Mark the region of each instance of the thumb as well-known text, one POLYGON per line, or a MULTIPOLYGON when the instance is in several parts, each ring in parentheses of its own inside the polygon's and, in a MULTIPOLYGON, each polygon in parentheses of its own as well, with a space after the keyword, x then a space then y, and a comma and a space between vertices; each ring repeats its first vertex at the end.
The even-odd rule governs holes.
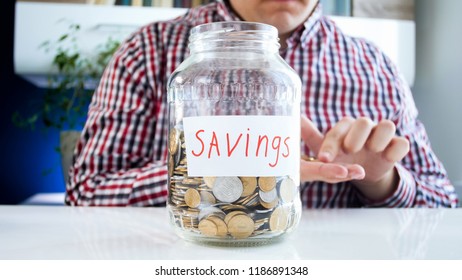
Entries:
POLYGON ((305 144, 309 147, 311 151, 315 152, 317 154, 321 146, 322 142, 324 138, 323 134, 320 132, 311 120, 304 116, 301 116, 301 137, 305 144))

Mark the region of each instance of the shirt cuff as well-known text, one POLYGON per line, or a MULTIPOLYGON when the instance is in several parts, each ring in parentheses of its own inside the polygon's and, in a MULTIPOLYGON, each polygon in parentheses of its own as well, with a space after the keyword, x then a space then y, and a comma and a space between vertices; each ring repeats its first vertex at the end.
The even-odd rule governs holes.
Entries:
POLYGON ((416 194, 416 183, 414 178, 409 171, 399 164, 395 164, 395 167, 398 173, 399 179, 398 186, 394 193, 384 199, 379 201, 366 198, 362 193, 358 191, 358 197, 365 207, 379 207, 396 208, 413 207, 414 205, 416 194))

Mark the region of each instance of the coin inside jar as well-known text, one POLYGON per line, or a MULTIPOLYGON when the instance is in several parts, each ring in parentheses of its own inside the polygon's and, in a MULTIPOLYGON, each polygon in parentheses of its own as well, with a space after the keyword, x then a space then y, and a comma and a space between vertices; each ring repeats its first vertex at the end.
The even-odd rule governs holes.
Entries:
POLYGON ((206 185, 210 188, 213 188, 213 186, 215 182, 216 177, 203 177, 203 180, 206 185))
POLYGON ((266 192, 270 191, 275 188, 276 184, 276 177, 259 177, 258 180, 258 185, 260 189, 266 192))
POLYGON ((243 186, 241 180, 237 177, 218 177, 215 181, 213 188, 213 193, 215 197, 219 200, 223 202, 231 203, 239 199, 243 191, 243 186))
POLYGON ((222 237, 226 236, 228 232, 228 228, 226 224, 223 220, 216 216, 211 216, 206 219, 213 221, 217 227, 217 231, 216 236, 222 237))
POLYGON ((170 132, 169 139, 169 150, 172 155, 175 154, 178 148, 179 142, 179 138, 180 134, 178 130, 176 128, 172 128, 170 132))
POLYGON ((194 189, 190 188, 185 192, 184 198, 186 205, 187 205, 192 208, 196 208, 200 204, 201 200, 201 197, 198 191, 194 189))
POLYGON ((283 231, 287 228, 288 224, 288 211, 282 207, 277 207, 273 212, 270 217, 269 224, 271 231, 283 231))
POLYGON ((260 199, 260 204, 267 209, 271 209, 277 206, 277 205, 279 201, 279 200, 277 197, 275 200, 271 202, 267 202, 263 201, 260 199))
POLYGON ((259 192, 260 199, 265 202, 270 203, 274 201, 277 197, 277 193, 276 189, 272 189, 272 190, 266 192, 261 190, 259 192))
POLYGON ((255 190, 257 186, 257 178, 255 177, 239 177, 242 182, 243 186, 243 191, 241 195, 241 197, 243 197, 251 195, 255 190))
POLYGON ((292 202, 295 196, 296 192, 296 186, 293 180, 289 178, 285 178, 280 182, 279 187, 279 194, 283 202, 286 203, 292 202))
POLYGON ((237 215, 244 214, 242 215, 246 215, 246 212, 238 210, 236 211, 229 212, 226 216, 225 215, 224 222, 227 224, 229 224, 229 220, 233 217, 237 215))
POLYGON ((200 221, 198 227, 199 231, 204 235, 209 236, 216 236, 218 231, 217 225, 211 220, 207 219, 204 219, 200 221))
POLYGON ((210 192, 206 191, 200 191, 201 204, 202 203, 206 205, 211 205, 216 203, 216 200, 214 196, 210 192))
POLYGON ((247 215, 239 214, 240 215, 236 215, 229 220, 228 225, 228 230, 230 234, 231 235, 236 238, 241 239, 249 237, 253 232, 255 227, 254 221, 249 217, 247 215))
POLYGON ((169 155, 168 162, 168 172, 170 179, 173 175, 174 171, 174 163, 172 155, 169 155))

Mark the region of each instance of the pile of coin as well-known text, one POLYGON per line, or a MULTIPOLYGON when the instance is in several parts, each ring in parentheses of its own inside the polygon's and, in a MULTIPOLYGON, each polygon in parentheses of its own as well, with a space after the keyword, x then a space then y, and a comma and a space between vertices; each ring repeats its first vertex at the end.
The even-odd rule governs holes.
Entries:
POLYGON ((298 215, 295 209, 298 187, 289 176, 273 177, 188 177, 187 172, 187 162, 183 131, 174 128, 170 130, 169 143, 169 159, 168 163, 169 179, 169 208, 173 217, 175 225, 192 233, 211 238, 243 239, 258 236, 277 236, 291 228, 298 220, 298 215))

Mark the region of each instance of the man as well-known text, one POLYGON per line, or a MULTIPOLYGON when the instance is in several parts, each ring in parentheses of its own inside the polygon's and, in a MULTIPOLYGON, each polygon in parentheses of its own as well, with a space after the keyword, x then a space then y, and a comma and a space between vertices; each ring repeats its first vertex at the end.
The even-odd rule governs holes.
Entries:
POLYGON ((89 116, 76 152, 76 156, 67 187, 66 203, 73 205, 143 206, 162 205, 167 199, 167 117, 166 84, 169 76, 188 54, 187 41, 190 29, 196 25, 210 22, 240 20, 261 22, 273 25, 278 29, 281 45, 280 54, 302 79, 302 138, 307 146, 304 152, 318 156, 316 161, 301 161, 301 193, 304 206, 309 207, 456 207, 457 197, 443 167, 431 149, 424 128, 416 118, 417 114, 410 90, 388 58, 374 46, 365 41, 345 36, 333 22, 323 17, 320 5, 314 0, 283 1, 271 0, 221 1, 191 10, 185 15, 174 20, 156 23, 143 27, 123 44, 104 73, 89 110, 89 116))

